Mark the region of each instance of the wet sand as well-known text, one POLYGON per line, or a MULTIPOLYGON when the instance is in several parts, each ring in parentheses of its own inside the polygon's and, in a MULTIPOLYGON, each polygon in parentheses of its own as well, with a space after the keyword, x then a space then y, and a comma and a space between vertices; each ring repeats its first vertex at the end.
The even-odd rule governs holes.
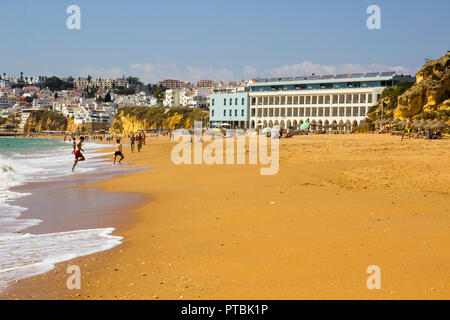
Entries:
POLYGON ((43 299, 450 299, 450 165, 450 141, 407 140, 400 144, 400 137, 377 135, 338 135, 334 136, 303 136, 280 141, 280 170, 276 176, 260 176, 259 166, 199 165, 173 165, 169 155, 175 143, 164 137, 157 140, 150 138, 142 153, 131 154, 125 149, 126 160, 138 166, 152 166, 154 170, 120 176, 104 182, 92 184, 88 188, 102 188, 109 192, 136 192, 151 196, 152 200, 126 212, 135 218, 133 222, 119 225, 117 233, 124 237, 124 244, 111 250, 59 264, 56 269, 44 275, 20 282, 6 298, 43 299), (74 262, 82 268, 82 290, 66 289, 66 267, 74 262), (365 284, 369 275, 365 272, 370 264, 381 267, 381 290, 369 290, 365 284))

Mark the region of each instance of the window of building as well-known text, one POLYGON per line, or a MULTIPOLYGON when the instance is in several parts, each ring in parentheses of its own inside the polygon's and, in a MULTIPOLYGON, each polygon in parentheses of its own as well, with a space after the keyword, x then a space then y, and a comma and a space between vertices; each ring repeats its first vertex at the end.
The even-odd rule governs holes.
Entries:
POLYGON ((346 108, 342 107, 337 108, 339 109, 339 116, 341 117, 345 115, 345 109, 346 108))
POLYGON ((262 97, 258 97, 258 105, 262 105, 262 97))
POLYGON ((256 98, 254 97, 252 97, 252 105, 256 105, 256 98))
POLYGON ((230 105, 231 107, 232 104, 232 98, 229 99, 230 105))
POLYGON ((299 111, 299 116, 302 117, 304 116, 304 108, 300 108, 299 111))
POLYGON ((339 95, 339 102, 340 104, 344 104, 345 102, 345 95, 339 95))
POLYGON ((224 118, 226 115, 226 110, 224 110, 224 118))
POLYGON ((310 110, 310 108, 306 108, 305 111, 305 116, 310 116, 311 115, 310 110))
POLYGON ((235 117, 239 116, 238 115, 238 111, 239 110, 235 109, 235 117))
POLYGON ((281 100, 280 103, 281 105, 285 105, 285 98, 283 95, 280 100, 281 100))
POLYGON ((330 104, 330 98, 331 100, 330 95, 326 95, 325 98, 325 104, 330 104))
POLYGON ((358 115, 362 116, 365 116, 366 114, 366 107, 360 107, 360 114, 358 115))
POLYGON ((230 109, 229 111, 229 115, 231 118, 232 114, 232 109, 230 109))
POLYGON ((380 99, 381 98, 381 94, 377 94, 377 101, 376 101, 377 103, 380 99))
POLYGON ((325 109, 324 112, 325 110, 324 115, 325 116, 330 116, 330 108, 328 107, 323 109, 325 109))
POLYGON ((292 97, 290 96, 288 97, 287 98, 287 103, 288 105, 292 105, 292 97))
POLYGON ((278 117, 280 113, 280 109, 279 108, 275 108, 275 116, 278 117))
POLYGON ((287 111, 287 116, 290 117, 292 116, 292 108, 288 108, 287 111))
POLYGON ((311 104, 311 97, 310 96, 306 96, 306 104, 311 104))
POLYGON ((303 105, 304 103, 304 96, 301 96, 300 99, 300 104, 303 105))
POLYGON ((225 99, 227 98, 223 99, 223 105, 226 106, 227 104, 227 99, 225 99))
POLYGON ((298 108, 294 108, 293 111, 293 116, 296 117, 298 116, 298 108))
POLYGON ((358 115, 359 108, 357 107, 353 107, 353 114, 351 115, 355 116, 359 116, 358 115))
POLYGON ((346 98, 346 102, 347 104, 352 103, 352 95, 347 95, 346 98))
POLYGON ((285 108, 281 108, 280 112, 280 116, 283 117, 285 117, 285 113, 286 109, 285 108))
POLYGON ((332 116, 336 117, 337 115, 338 117, 338 108, 337 107, 333 107, 332 110, 332 116))
POLYGON ((319 96, 318 102, 319 104, 323 104, 324 100, 324 96, 319 96))
POLYGON ((273 105, 274 101, 274 97, 269 97, 269 105, 273 105))
POLYGON ((256 110, 257 109, 253 108, 252 107, 251 112, 252 117, 254 117, 256 114, 256 110))
POLYGON ((279 105, 279 97, 277 97, 279 96, 275 97, 275 105, 279 105))
POLYGON ((263 100, 263 105, 268 105, 268 97, 264 97, 263 100))
POLYGON ((296 105, 298 104, 298 96, 295 96, 293 100, 293 104, 296 105))
POLYGON ((216 99, 212 99, 212 106, 214 106, 215 100, 216 99))
POLYGON ((214 110, 212 110, 211 113, 212 117, 214 117, 214 110))
POLYGON ((319 117, 323 116, 323 107, 319 107, 318 110, 318 115, 319 117))
POLYGON ((241 103, 241 105, 244 105, 245 103, 245 98, 242 98, 241 103))
POLYGON ((312 104, 317 104, 317 96, 313 96, 312 99, 312 104))
POLYGON ((351 116, 352 114, 352 107, 347 107, 346 110, 346 116, 351 116))
POLYGON ((312 110, 311 111, 311 115, 312 117, 316 117, 317 115, 317 108, 313 107, 315 108, 311 108, 312 110))
POLYGON ((368 94, 368 103, 372 103, 372 94, 368 94))
POLYGON ((361 94, 360 97, 360 103, 366 103, 366 94, 361 94))
POLYGON ((269 108, 269 117, 273 117, 274 111, 274 109, 273 108, 269 108))
POLYGON ((333 95, 333 99, 332 102, 333 100, 333 104, 338 104, 338 95, 333 95))
POLYGON ((241 111, 241 117, 244 117, 245 112, 243 108, 241 111))
POLYGON ((354 95, 353 96, 353 103, 358 103, 359 101, 359 96, 360 95, 356 94, 354 95))

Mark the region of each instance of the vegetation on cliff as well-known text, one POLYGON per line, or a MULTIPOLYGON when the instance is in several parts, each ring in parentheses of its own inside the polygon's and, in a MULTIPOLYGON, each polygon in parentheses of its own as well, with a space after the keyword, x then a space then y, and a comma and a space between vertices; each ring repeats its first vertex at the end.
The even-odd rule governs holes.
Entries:
POLYGON ((208 121, 209 113, 195 108, 171 108, 167 109, 162 107, 124 107, 119 109, 115 117, 111 126, 110 131, 114 133, 130 133, 148 129, 168 129, 189 128, 193 127, 195 121, 203 121, 204 125, 208 121))
POLYGON ((38 110, 30 113, 30 115, 25 124, 24 131, 27 132, 53 131, 66 131, 68 126, 68 119, 62 114, 52 110, 38 110))
POLYGON ((385 89, 379 102, 375 107, 370 110, 368 116, 372 119, 379 118, 383 104, 384 103, 383 113, 386 117, 395 118, 401 118, 412 117, 416 120, 437 120, 446 121, 450 119, 450 53, 448 52, 440 59, 428 61, 418 72, 416 75, 417 82, 411 86, 408 84, 401 84, 397 87, 385 89))
POLYGON ((5 117, 0 117, 0 125, 2 125, 6 124, 7 120, 7 118, 5 117))

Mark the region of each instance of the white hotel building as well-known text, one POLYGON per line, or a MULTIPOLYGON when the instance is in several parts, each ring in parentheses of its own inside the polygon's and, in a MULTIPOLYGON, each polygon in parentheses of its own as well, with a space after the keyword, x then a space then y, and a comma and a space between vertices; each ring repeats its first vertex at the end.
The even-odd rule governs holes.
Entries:
POLYGON ((272 127, 278 125, 284 128, 298 128, 302 123, 309 121, 312 127, 319 128, 326 125, 336 125, 347 128, 356 126, 365 118, 369 108, 377 104, 384 89, 405 81, 415 82, 415 78, 408 76, 396 76, 394 72, 380 72, 361 74, 348 74, 320 76, 285 78, 259 79, 248 84, 250 105, 249 128, 264 127, 272 127))

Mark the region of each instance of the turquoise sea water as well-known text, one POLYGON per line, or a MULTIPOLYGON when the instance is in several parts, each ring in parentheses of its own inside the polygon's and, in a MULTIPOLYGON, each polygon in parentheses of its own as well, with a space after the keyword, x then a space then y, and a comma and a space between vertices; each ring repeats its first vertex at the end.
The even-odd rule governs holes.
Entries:
MULTIPOLYGON (((26 219, 21 218, 21 213, 29 209, 33 212, 33 208, 26 208, 19 206, 15 204, 17 199, 28 195, 11 189, 30 182, 49 181, 62 178, 69 179, 73 174, 71 170, 74 159, 71 142, 54 139, 10 138, 0 137, 0 290, 16 280, 43 273, 53 268, 55 263, 65 261, 80 256, 108 249, 120 244, 120 237, 111 236, 112 228, 108 228, 62 232, 51 234, 26 234, 21 232, 29 227, 40 224, 42 220, 34 219, 29 213, 26 219)), ((87 160, 76 168, 76 174, 102 170, 105 164, 95 159, 103 154, 93 153, 105 146, 87 142, 83 146, 87 160)), ((46 201, 45 197, 42 201, 46 201)))
POLYGON ((45 139, 23 138, 0 137, 0 154, 5 154, 17 152, 22 152, 45 151, 47 150, 51 152, 56 148, 61 147, 67 146, 67 144, 60 140, 54 139, 45 139))

